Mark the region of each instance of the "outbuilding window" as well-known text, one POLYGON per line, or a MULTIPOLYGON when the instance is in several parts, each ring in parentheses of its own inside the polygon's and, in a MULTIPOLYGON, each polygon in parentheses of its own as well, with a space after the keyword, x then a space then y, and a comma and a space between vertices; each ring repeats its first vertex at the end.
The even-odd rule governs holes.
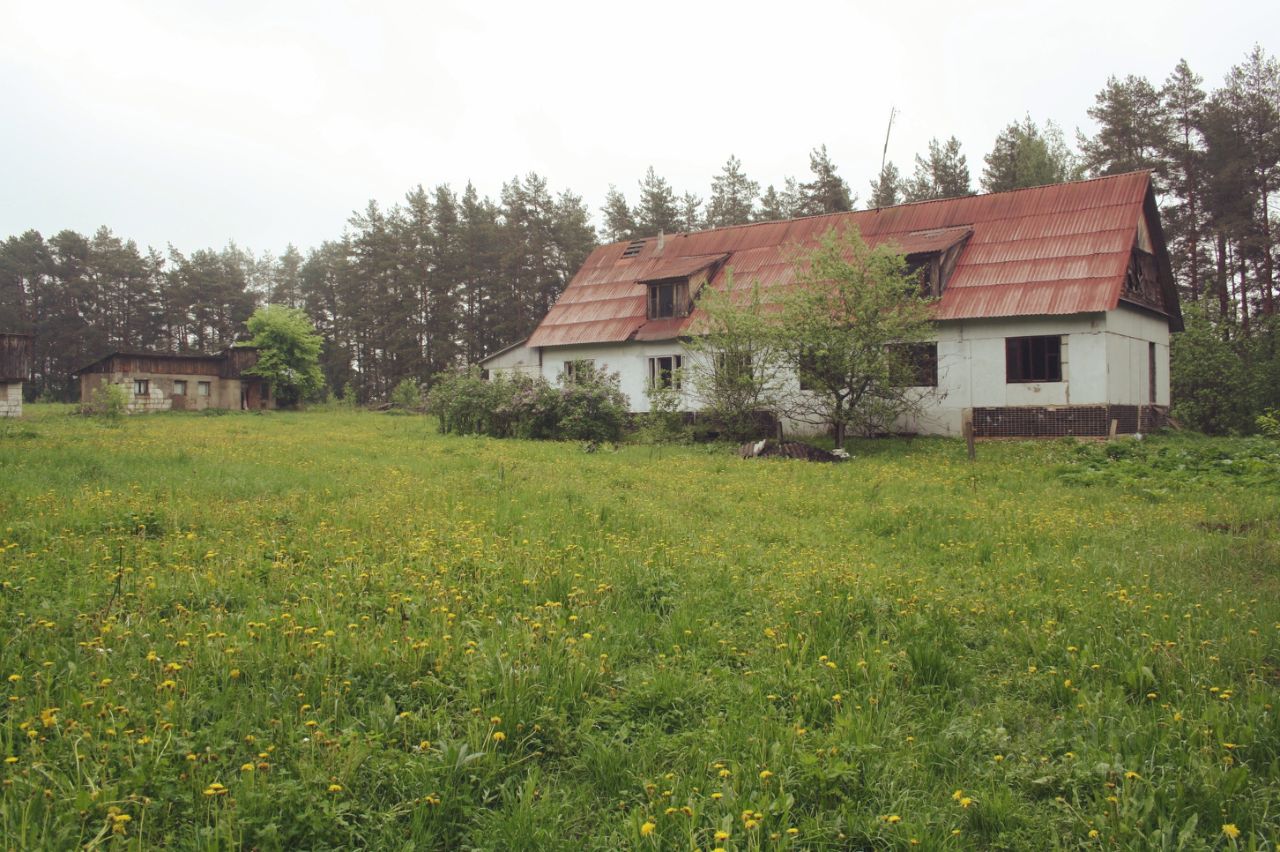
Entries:
POLYGON ((135 396, 149 396, 149 379, 135 379, 134 384, 134 392, 135 396))
POLYGON ((1008 383, 1062 382, 1061 336, 1012 337, 1006 339, 1006 370, 1008 383))
POLYGON ((938 353, 936 341, 910 344, 897 344, 903 347, 903 360, 901 364, 904 374, 901 385, 911 387, 936 387, 938 383, 938 353))
POLYGON ((185 396, 187 393, 187 380, 175 380, 174 385, 173 394, 177 396, 185 396))
POLYGON ((210 396, 211 387, 211 383, 207 381, 199 381, 197 387, 198 396, 205 397, 210 396))

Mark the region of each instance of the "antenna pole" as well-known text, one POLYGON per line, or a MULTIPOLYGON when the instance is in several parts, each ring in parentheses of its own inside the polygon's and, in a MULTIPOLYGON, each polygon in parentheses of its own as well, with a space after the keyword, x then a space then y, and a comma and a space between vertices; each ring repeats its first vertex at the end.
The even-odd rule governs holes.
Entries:
POLYGON ((882 159, 880 172, 882 176, 887 158, 887 149, 894 119, 896 114, 896 106, 891 106, 891 112, 888 123, 883 151, 882 152, 882 159))

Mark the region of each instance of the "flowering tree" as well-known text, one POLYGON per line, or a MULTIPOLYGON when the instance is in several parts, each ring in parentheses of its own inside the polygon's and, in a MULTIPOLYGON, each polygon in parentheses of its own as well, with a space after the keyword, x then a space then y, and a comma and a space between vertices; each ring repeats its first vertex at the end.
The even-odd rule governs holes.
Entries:
POLYGON ((918 280, 909 273, 905 258, 890 245, 867 246, 854 226, 841 233, 829 229, 814 250, 798 260, 796 287, 784 299, 774 331, 787 346, 801 389, 782 398, 784 412, 793 419, 834 428, 836 446, 841 448, 850 427, 866 433, 889 429, 899 417, 919 409, 923 400, 917 378, 920 344, 933 339, 929 303, 922 295, 918 280))

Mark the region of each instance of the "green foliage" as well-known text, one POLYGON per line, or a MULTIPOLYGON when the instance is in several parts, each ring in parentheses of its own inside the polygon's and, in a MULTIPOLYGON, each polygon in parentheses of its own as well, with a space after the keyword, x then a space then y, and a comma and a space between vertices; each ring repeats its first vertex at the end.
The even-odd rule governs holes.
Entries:
POLYGON ((293 407, 318 395, 324 386, 319 360, 323 343, 305 312, 299 309, 269 304, 255 311, 245 323, 252 337, 251 344, 259 349, 258 363, 244 372, 268 379, 272 395, 279 407, 293 407))
POLYGON ((998 136, 991 151, 985 158, 985 166, 981 183, 986 192, 997 192, 1073 180, 1081 177, 1081 169, 1066 143, 1061 130, 1052 120, 1046 121, 1042 130, 1028 114, 1022 122, 1011 123, 998 136))
POLYGON ((1258 415, 1255 419, 1258 432, 1264 436, 1274 439, 1280 439, 1280 409, 1270 409, 1258 415))
POLYGON ((1170 373, 1173 417, 1184 427, 1209 434, 1230 434, 1251 431, 1249 374, 1235 346, 1225 338, 1223 324, 1210 317, 1207 311, 1189 307, 1184 316, 1185 330, 1171 338, 1170 373))
POLYGON ((732 441, 742 441, 760 437, 761 414, 775 414, 780 404, 783 390, 783 372, 793 347, 780 335, 758 285, 738 286, 730 273, 723 291, 705 288, 699 298, 699 318, 686 345, 688 354, 686 371, 703 413, 732 441))
POLYGON ((407 411, 412 411, 422 408, 423 400, 421 388, 417 381, 411 378, 405 378, 398 383, 391 394, 390 401, 396 408, 407 411))
POLYGON ((563 439, 600 442, 617 442, 621 439, 628 420, 629 402, 620 389, 619 375, 584 363, 575 373, 572 381, 561 380, 558 432, 563 439))
POLYGON ((111 422, 119 421, 128 411, 129 397, 124 387, 118 384, 104 382, 98 386, 92 394, 89 402, 81 406, 82 413, 98 417, 111 422))
POLYGON ((564 381, 558 390, 543 378, 519 374, 500 374, 489 380, 483 379, 477 368, 438 375, 427 399, 427 410, 436 416, 441 433, 474 434, 503 438, 549 439, 595 441, 619 441, 626 424, 628 407, 626 399, 619 389, 617 375, 600 372, 584 362, 576 373, 573 381, 564 381))
MULTIPOLYGON (((645 392, 649 410, 641 416, 637 436, 640 441, 654 444, 685 443, 691 438, 691 430, 686 424, 682 408, 682 393, 673 386, 650 385, 646 385, 645 392)), ((678 377, 682 381, 687 380, 685 374, 678 377)))
POLYGON ((932 327, 928 302, 920 296, 918 281, 908 273, 905 258, 890 245, 868 246, 852 226, 841 234, 831 229, 821 239, 818 248, 801 260, 797 287, 786 298, 775 330, 789 348, 803 391, 783 396, 783 410, 794 419, 834 427, 837 447, 842 447, 845 434, 851 429, 867 434, 890 430, 897 418, 919 409, 923 396, 912 387, 909 344, 932 339, 932 327))

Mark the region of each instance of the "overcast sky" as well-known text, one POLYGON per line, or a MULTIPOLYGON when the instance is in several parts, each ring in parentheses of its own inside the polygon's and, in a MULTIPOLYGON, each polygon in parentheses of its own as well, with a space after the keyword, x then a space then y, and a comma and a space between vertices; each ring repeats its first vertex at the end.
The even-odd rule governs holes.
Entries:
POLYGON ((390 205, 416 184, 471 182, 495 198, 504 180, 531 170, 584 196, 595 219, 610 182, 636 199, 636 183, 650 163, 680 191, 707 195, 711 178, 732 152, 761 186, 808 175, 808 149, 825 142, 842 175, 863 199, 877 170, 891 105, 899 110, 888 153, 905 173, 932 136, 960 138, 976 185, 983 157, 1000 128, 1025 114, 1057 121, 1072 139, 1108 74, 1138 73, 1160 83, 1182 56, 1213 87, 1256 41, 1275 54, 1280 2, 1200 2, 948 3, 652 2, 639 4, 528 2, 145 2, 112 0, 78 3, 0 0, 0 238, 34 227, 48 236, 65 227, 88 233, 104 224, 141 244, 190 250, 227 244, 278 252, 291 242, 304 249, 341 234, 348 216, 371 198, 390 205))

